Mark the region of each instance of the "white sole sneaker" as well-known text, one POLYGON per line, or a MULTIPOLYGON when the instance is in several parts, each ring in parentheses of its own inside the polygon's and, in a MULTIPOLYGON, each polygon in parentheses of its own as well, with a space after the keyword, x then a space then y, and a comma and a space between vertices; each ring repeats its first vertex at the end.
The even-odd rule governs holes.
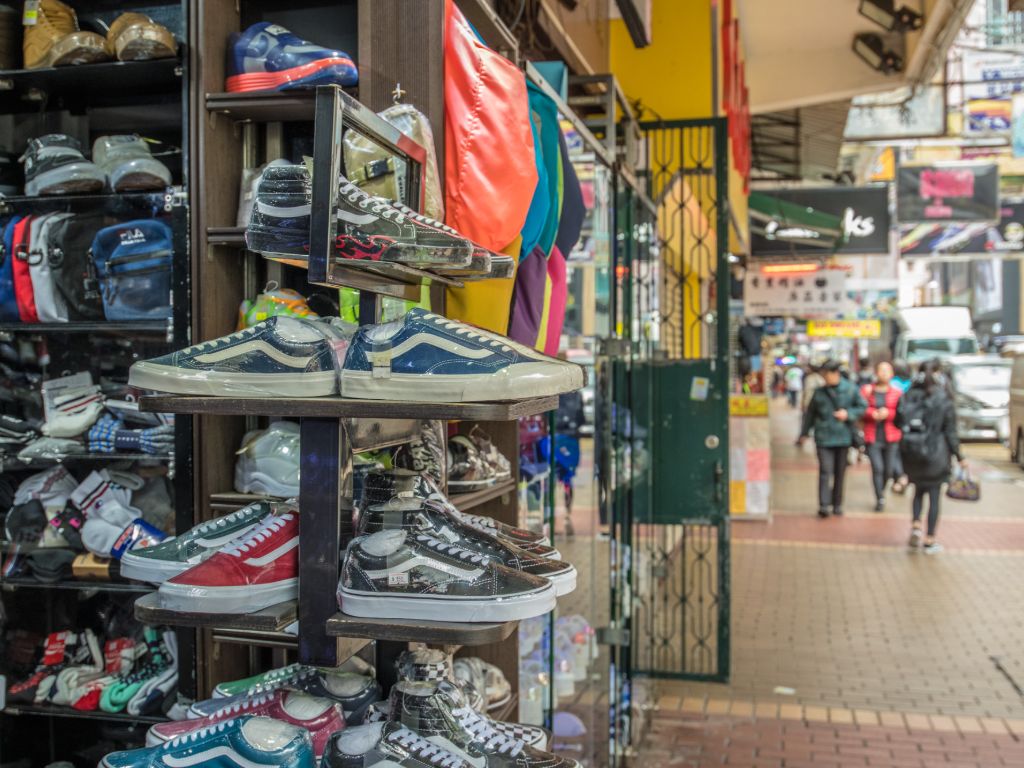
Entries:
POLYGON ((250 397, 254 398, 279 396, 300 398, 329 396, 337 393, 337 382, 335 373, 331 371, 300 373, 256 374, 212 371, 195 371, 163 365, 147 361, 140 361, 131 366, 129 374, 129 386, 173 394, 204 396, 250 397))
POLYGON ((444 374, 432 375, 391 373, 387 376, 378 377, 369 372, 343 370, 341 376, 341 397, 356 399, 391 400, 443 403, 517 400, 536 397, 552 396, 577 390, 584 385, 584 377, 581 367, 568 365, 562 366, 550 363, 523 363, 495 374, 444 374))
POLYGON ((161 607, 182 612, 201 613, 219 613, 236 614, 256 612, 273 605, 297 599, 298 593, 298 578, 293 578, 270 584, 258 585, 211 587, 205 587, 164 582, 159 589, 161 607))
POLYGON ((196 563, 184 563, 167 560, 158 560, 142 557, 126 552, 120 560, 120 572, 123 577, 134 580, 156 584, 160 584, 192 567, 196 563))
POLYGON ((549 576, 545 576, 555 589, 556 597, 561 597, 571 593, 576 589, 577 583, 577 571, 575 567, 572 567, 565 572, 549 576))
POLYGON ((553 585, 522 595, 502 597, 465 597, 441 595, 425 595, 421 596, 395 595, 350 590, 343 587, 339 590, 340 600, 343 613, 356 617, 402 619, 456 622, 501 622, 522 620, 545 614, 553 610, 556 604, 556 595, 553 585))

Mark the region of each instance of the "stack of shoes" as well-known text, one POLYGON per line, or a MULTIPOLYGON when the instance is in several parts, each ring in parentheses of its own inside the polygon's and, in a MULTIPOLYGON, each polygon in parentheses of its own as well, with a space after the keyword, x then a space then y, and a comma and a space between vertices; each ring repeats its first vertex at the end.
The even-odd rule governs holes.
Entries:
POLYGON ((229 41, 229 74, 226 81, 226 92, 237 92, 279 90, 326 85, 355 86, 358 81, 358 72, 350 56, 344 52, 328 49, 300 38, 281 26, 260 21, 229 41))
POLYGON ((218 713, 226 707, 243 705, 247 702, 281 691, 292 691, 337 703, 347 724, 361 723, 369 707, 381 699, 381 686, 371 675, 340 669, 324 669, 298 664, 293 664, 264 674, 229 683, 218 685, 214 690, 212 699, 195 701, 188 709, 187 718, 193 721, 206 719, 218 713))
POLYGON ((310 735, 306 730, 278 720, 246 715, 214 724, 173 738, 157 746, 108 754, 100 761, 99 768, 135 768, 153 766, 229 765, 250 768, 307 768, 314 765, 314 755, 310 735))
POLYGON ((240 493, 252 493, 286 499, 296 497, 299 492, 300 448, 298 423, 286 421, 272 423, 267 429, 250 432, 244 436, 241 447, 237 452, 234 477, 234 489, 240 493))
POLYGON ((498 479, 494 468, 484 460, 471 440, 464 435, 455 435, 448 440, 447 465, 448 487, 454 492, 470 492, 495 485, 498 479))
POLYGON ((341 397, 424 402, 468 402, 522 399, 555 395, 581 388, 586 381, 583 367, 548 357, 506 338, 415 307, 398 321, 354 329, 339 322, 276 316, 255 326, 151 360, 135 363, 129 371, 130 386, 178 394, 260 397, 312 397, 334 395, 340 390, 341 397), (343 363, 335 358, 336 348, 346 349, 343 363))

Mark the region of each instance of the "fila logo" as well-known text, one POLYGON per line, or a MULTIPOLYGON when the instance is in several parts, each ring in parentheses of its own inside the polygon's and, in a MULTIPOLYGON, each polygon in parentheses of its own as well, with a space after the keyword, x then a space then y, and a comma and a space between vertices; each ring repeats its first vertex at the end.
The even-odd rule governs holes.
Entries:
POLYGON ((146 236, 140 227, 133 228, 122 230, 118 233, 121 241, 121 245, 131 245, 146 242, 146 236))

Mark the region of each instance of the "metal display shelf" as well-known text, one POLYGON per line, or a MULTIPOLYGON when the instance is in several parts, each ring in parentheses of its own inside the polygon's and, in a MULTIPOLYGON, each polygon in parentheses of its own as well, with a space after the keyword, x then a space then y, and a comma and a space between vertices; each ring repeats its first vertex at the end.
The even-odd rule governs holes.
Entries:
POLYGON ((0 332, 24 334, 85 333, 137 334, 142 335, 158 334, 167 335, 171 329, 170 318, 166 319, 129 321, 87 321, 32 323, 0 323, 0 332))
POLYGON ((19 458, 16 454, 0 456, 0 471, 6 471, 29 470, 50 467, 57 464, 80 462, 101 462, 140 461, 173 462, 175 458, 173 454, 157 454, 135 453, 131 454, 115 453, 65 453, 65 454, 42 456, 26 461, 19 458))
POLYGON ((132 715, 126 712, 119 712, 113 713, 100 710, 90 711, 78 710, 73 708, 53 705, 19 704, 9 704, 0 711, 3 715, 58 717, 62 718, 126 722, 152 724, 166 722, 168 718, 164 716, 150 715, 132 715))
POLYGON ((0 588, 7 589, 14 589, 18 588, 75 591, 83 592, 96 591, 115 593, 141 594, 151 593, 155 590, 155 586, 127 581, 119 582, 112 581, 64 580, 53 582, 42 582, 32 578, 22 577, 9 577, 0 580, 0 588))
POLYGON ((241 227, 207 227, 207 244, 234 247, 245 247, 245 242, 244 236, 245 228, 241 227))
MULTIPOLYGON (((267 92, 221 93, 206 93, 206 110, 212 113, 222 114, 235 121, 264 122, 282 122, 313 121, 315 114, 315 89, 267 92)), ((358 88, 345 89, 348 94, 356 95, 358 88)))
POLYGON ((375 639, 385 638, 391 642, 418 642, 433 645, 456 646, 477 646, 500 642, 510 636, 518 626, 518 621, 495 623, 466 623, 397 619, 360 618, 337 612, 326 621, 326 634, 330 637, 341 637, 375 639))
POLYGON ((449 495, 449 500, 460 512, 466 512, 491 500, 510 494, 514 495, 517 491, 517 482, 512 478, 489 487, 471 492, 457 494, 453 493, 449 495))
POLYGON ((238 614, 182 612, 163 607, 160 596, 156 591, 136 599, 134 607, 135 618, 144 624, 210 628, 216 630, 255 630, 265 632, 279 632, 297 620, 297 601, 290 601, 274 605, 254 613, 238 614))
POLYGON ((133 102, 152 100, 152 96, 180 96, 182 85, 182 63, 177 57, 153 60, 124 62, 115 61, 51 68, 7 70, 0 71, 0 110, 4 113, 29 111, 38 112, 44 102, 51 110, 55 107, 123 105, 129 96, 133 102))
POLYGON ((558 409, 558 396, 552 396, 505 402, 431 403, 353 399, 334 397, 306 398, 251 398, 159 395, 142 397, 139 402, 141 411, 170 413, 220 415, 257 415, 324 418, 398 419, 507 421, 558 409))

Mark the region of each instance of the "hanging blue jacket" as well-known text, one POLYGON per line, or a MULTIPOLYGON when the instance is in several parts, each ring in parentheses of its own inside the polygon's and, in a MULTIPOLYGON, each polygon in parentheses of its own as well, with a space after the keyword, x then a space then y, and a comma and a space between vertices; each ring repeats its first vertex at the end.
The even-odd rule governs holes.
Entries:
POLYGON ((13 269, 14 256, 13 249, 14 227, 21 220, 22 216, 14 216, 5 223, 2 232, 2 251, 0 265, 0 322, 6 322, 10 323, 21 322, 15 296, 13 269))

